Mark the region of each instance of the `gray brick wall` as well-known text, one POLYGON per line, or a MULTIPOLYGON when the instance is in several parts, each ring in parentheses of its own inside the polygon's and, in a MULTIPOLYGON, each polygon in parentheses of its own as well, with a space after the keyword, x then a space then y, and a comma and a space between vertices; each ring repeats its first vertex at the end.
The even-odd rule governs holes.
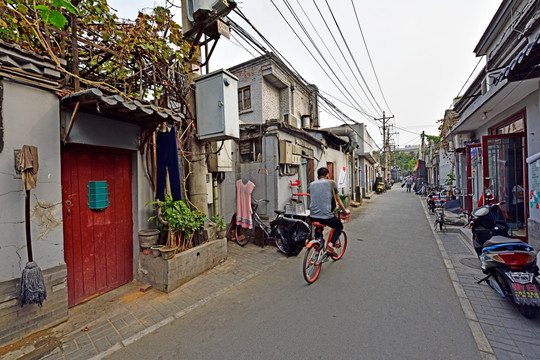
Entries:
POLYGON ((68 316, 67 273, 66 265, 64 264, 58 266, 42 270, 47 289, 47 298, 41 308, 37 305, 24 305, 22 308, 18 303, 20 278, 16 278, 0 282, 0 346, 16 341, 38 331, 46 329, 67 320, 68 316))

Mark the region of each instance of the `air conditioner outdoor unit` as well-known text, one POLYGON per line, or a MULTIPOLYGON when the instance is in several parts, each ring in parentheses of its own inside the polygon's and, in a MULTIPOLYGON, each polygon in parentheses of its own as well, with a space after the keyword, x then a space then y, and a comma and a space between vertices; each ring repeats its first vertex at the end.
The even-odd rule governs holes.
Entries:
POLYGON ((289 115, 289 121, 290 125, 296 128, 301 129, 302 126, 301 121, 301 120, 294 115, 290 114, 289 115))

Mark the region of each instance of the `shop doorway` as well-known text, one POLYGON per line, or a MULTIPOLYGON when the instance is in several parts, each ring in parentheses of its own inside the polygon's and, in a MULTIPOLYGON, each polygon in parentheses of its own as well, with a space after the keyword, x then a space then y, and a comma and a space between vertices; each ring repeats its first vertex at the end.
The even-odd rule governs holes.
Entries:
POLYGON ((490 188, 496 198, 496 201, 505 202, 501 207, 505 216, 510 229, 510 235, 527 242, 527 228, 526 224, 527 214, 527 198, 525 194, 527 174, 524 164, 526 157, 523 133, 509 134, 483 136, 481 141, 482 145, 482 154, 484 159, 483 168, 484 177, 483 184, 484 188, 490 188))

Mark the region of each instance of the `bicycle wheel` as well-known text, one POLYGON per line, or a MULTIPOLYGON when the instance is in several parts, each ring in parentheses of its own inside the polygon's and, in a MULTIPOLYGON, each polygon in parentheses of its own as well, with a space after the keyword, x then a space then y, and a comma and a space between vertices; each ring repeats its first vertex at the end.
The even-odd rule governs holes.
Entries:
POLYGON ((347 246, 347 236, 346 234, 343 230, 341 234, 335 244, 334 249, 338 255, 339 256, 331 256, 331 258, 335 261, 336 261, 342 258, 347 246))
POLYGON ((276 232, 275 237, 274 235, 275 244, 279 251, 285 254, 286 254, 285 247, 283 241, 282 233, 276 232))
POLYGON ((303 276, 306 282, 310 284, 314 282, 318 277, 320 273, 321 268, 321 264, 318 260, 320 250, 318 246, 313 246, 310 248, 308 248, 305 254, 303 262, 303 276))
POLYGON ((245 228, 240 225, 236 225, 235 238, 235 239, 238 244, 239 245, 243 247, 244 246, 249 242, 250 229, 245 228))

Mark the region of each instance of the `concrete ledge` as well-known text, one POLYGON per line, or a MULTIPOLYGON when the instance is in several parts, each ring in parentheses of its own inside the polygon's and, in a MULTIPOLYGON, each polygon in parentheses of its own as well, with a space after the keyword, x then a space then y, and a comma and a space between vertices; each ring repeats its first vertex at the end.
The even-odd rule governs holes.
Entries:
POLYGON ((151 284, 156 289, 168 293, 201 274, 217 265, 223 260, 227 259, 227 238, 216 239, 177 254, 172 259, 168 260, 150 255, 145 255, 139 252, 137 275, 137 280, 143 283, 151 284))

